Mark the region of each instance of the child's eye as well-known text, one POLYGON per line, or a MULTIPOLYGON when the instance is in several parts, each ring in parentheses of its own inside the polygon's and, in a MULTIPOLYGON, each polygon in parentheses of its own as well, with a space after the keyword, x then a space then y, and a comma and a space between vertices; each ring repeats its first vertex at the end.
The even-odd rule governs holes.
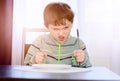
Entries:
POLYGON ((56 28, 55 28, 52 30, 60 30, 56 28))
POLYGON ((64 30, 69 28, 70 27, 65 27, 64 30))

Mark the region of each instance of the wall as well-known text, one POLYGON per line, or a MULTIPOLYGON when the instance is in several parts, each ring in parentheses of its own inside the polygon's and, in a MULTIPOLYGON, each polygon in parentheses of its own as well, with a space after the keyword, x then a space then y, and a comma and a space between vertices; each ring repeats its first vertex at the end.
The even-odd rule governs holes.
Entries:
POLYGON ((110 69, 118 74, 120 74, 120 72, 118 68, 120 68, 119 60, 120 58, 120 49, 119 51, 120 43, 120 15, 119 17, 120 11, 120 1, 118 0, 83 0, 85 1, 81 0, 79 2, 79 7, 78 5, 80 15, 79 16, 79 20, 80 24, 79 25, 79 29, 81 33, 81 38, 86 42, 88 49, 92 64, 95 66, 104 66, 110 69))

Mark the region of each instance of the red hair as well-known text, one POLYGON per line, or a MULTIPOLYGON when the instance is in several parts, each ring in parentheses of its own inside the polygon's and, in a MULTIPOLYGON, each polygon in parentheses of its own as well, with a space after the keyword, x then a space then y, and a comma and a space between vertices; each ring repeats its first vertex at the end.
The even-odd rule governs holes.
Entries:
POLYGON ((44 10, 44 24, 47 28, 49 24, 56 25, 54 26, 58 25, 62 25, 66 24, 66 20, 71 21, 69 22, 73 23, 74 14, 72 10, 71 9, 71 8, 68 4, 60 2, 56 3, 51 3, 46 6, 44 10))

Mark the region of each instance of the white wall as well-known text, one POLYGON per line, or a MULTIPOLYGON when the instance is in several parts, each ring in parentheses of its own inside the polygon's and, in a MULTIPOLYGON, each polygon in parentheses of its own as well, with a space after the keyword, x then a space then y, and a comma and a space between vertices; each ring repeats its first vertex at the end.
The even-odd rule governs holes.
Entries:
POLYGON ((112 4, 113 2, 112 15, 113 13, 112 17, 112 21, 113 33, 113 51, 111 59, 112 59, 111 64, 111 69, 114 69, 112 70, 120 75, 120 68, 119 70, 120 66, 120 62, 119 64, 120 56, 120 0, 113 0, 112 4))
POLYGON ((94 66, 103 66, 107 67, 118 74, 120 74, 120 70, 117 68, 120 68, 119 60, 120 58, 120 49, 119 51, 120 45, 120 15, 119 17, 120 11, 120 0, 80 0, 78 4, 79 4, 78 9, 79 7, 79 29, 81 34, 80 34, 82 39, 86 42, 90 57, 91 61, 94 66))
POLYGON ((80 3, 83 4, 78 7, 82 8, 80 11, 80 13, 82 13, 82 16, 81 14, 79 15, 81 19, 79 19, 80 23, 81 23, 79 27, 79 29, 81 33, 81 38, 85 40, 88 48, 89 53, 91 57, 91 62, 92 60, 93 65, 98 66, 103 66, 110 67, 110 55, 111 57, 110 53, 112 52, 112 48, 110 48, 112 44, 111 45, 112 40, 111 40, 113 36, 112 35, 112 2, 107 0, 81 0, 80 3))
POLYGON ((20 64, 21 62, 22 47, 22 27, 23 27, 26 20, 26 12, 25 14, 26 11, 25 10, 26 6, 24 1, 26 0, 14 0, 14 7, 13 12, 14 10, 13 15, 13 31, 12 35, 13 33, 12 44, 12 64, 20 64))
MULTIPOLYGON (((103 66, 107 67, 118 74, 120 74, 119 68, 120 68, 119 60, 120 58, 120 49, 119 51, 120 45, 120 15, 119 17, 120 11, 120 0, 73 0, 71 3, 71 0, 63 0, 66 2, 70 5, 71 5, 75 13, 75 21, 74 26, 75 28, 79 27, 80 34, 80 38, 83 39, 87 46, 87 49, 89 53, 91 61, 94 67, 95 66, 103 66), (72 6, 75 5, 77 6, 72 6)), ((21 64, 21 60, 22 42, 22 31, 23 27, 43 27, 42 14, 42 10, 43 10, 46 3, 44 2, 46 1, 36 0, 37 3, 42 3, 42 5, 37 5, 36 4, 34 0, 14 0, 15 5, 14 10, 15 10, 14 15, 13 39, 12 58, 12 64, 21 64), (32 5, 36 5, 36 6, 35 7, 32 5), (27 8, 30 7, 29 9, 27 8)), ((73 33, 75 30, 76 29, 73 29, 73 33)), ((57 1, 55 0, 50 0, 53 1, 57 1)), ((57 0, 60 1, 64 1, 62 0, 57 0)))

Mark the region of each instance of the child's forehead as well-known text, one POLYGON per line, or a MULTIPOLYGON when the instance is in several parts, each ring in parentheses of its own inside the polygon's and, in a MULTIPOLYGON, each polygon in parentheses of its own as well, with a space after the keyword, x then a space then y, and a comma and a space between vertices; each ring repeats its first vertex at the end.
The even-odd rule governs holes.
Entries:
POLYGON ((69 27, 73 24, 69 21, 65 21, 67 22, 64 24, 55 25, 49 24, 49 27, 56 28, 60 28, 69 27))
POLYGON ((71 27, 72 25, 73 24, 65 25, 60 25, 56 26, 51 24, 49 24, 49 28, 53 28, 62 29, 66 27, 71 27))

